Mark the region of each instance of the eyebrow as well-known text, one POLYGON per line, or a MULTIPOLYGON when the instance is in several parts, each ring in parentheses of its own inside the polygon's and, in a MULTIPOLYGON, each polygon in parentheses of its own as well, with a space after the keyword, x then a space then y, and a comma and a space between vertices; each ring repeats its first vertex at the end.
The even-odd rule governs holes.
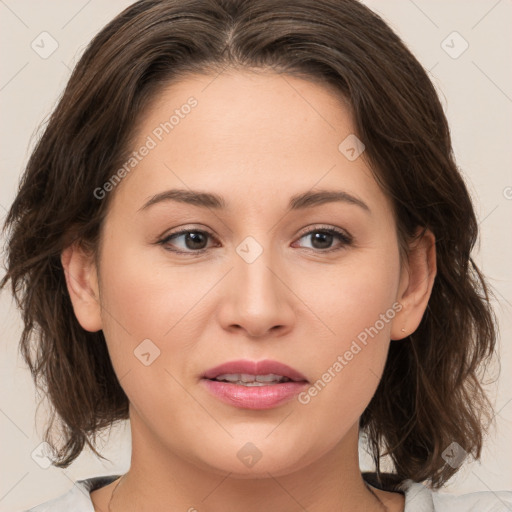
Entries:
MULTIPOLYGON (((158 203, 170 201, 174 201, 189 204, 194 206, 218 210, 227 209, 227 204, 223 197, 213 193, 183 189, 171 189, 152 196, 138 211, 142 211, 158 203)), ((371 215, 371 210, 364 201, 347 192, 338 190, 318 190, 316 191, 309 191, 291 197, 288 207, 288 211, 294 211, 301 210, 333 202, 340 202, 358 206, 371 215)))

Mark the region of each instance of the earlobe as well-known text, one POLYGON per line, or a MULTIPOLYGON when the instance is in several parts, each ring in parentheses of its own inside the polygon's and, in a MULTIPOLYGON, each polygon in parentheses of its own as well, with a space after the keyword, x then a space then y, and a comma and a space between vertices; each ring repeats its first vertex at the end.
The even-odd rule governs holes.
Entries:
POLYGON ((417 239, 410 245, 407 264, 402 270, 397 300, 402 306, 399 314, 395 316, 391 331, 391 339, 398 340, 410 335, 418 328, 429 301, 434 283, 437 270, 435 238, 434 234, 427 228, 421 238, 417 239))
POLYGON ((102 329, 101 315, 101 308, 99 300, 99 292, 96 266, 93 257, 88 253, 77 243, 74 243, 61 252, 61 261, 64 271, 67 287, 76 317, 81 326, 86 330, 92 332, 98 331, 102 329))

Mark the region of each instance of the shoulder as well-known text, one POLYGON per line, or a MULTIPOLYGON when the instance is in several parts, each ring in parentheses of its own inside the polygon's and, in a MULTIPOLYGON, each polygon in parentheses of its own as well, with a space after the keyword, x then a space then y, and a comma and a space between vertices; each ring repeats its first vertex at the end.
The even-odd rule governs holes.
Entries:
POLYGON ((95 512, 90 495, 92 491, 107 485, 119 477, 119 475, 109 475, 107 476, 99 476, 76 481, 71 489, 60 496, 29 509, 24 512, 68 512, 71 510, 74 512, 95 512))
POLYGON ((512 491, 483 491, 470 493, 466 494, 456 495, 440 491, 433 491, 421 483, 416 483, 410 480, 406 480, 398 487, 405 493, 405 508, 404 512, 508 512, 512 511, 512 491))

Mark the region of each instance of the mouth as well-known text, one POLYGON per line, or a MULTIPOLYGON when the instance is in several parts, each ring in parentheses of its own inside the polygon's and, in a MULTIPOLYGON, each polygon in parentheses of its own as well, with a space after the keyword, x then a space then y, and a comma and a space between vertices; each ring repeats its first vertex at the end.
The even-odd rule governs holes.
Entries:
POLYGON ((282 363, 268 360, 257 362, 244 360, 225 363, 207 371, 201 376, 201 380, 209 392, 214 396, 225 403, 239 408, 250 409, 270 409, 290 400, 308 385, 308 380, 298 371, 282 363))
POLYGON ((286 382, 308 382, 306 378, 297 370, 283 363, 271 360, 254 361, 246 360, 237 360, 224 363, 206 371, 201 377, 210 380, 222 381, 247 386, 274 385, 286 382))
POLYGON ((291 382, 292 380, 285 376, 273 374, 262 375, 242 374, 222 374, 211 380, 221 382, 225 382, 249 387, 254 386, 260 386, 275 385, 286 382, 291 382))

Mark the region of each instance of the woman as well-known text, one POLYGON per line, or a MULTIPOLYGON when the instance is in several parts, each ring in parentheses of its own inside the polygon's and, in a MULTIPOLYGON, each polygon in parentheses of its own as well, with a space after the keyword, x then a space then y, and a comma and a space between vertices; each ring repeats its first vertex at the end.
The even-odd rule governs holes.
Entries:
POLYGON ((492 411, 476 372, 494 354, 496 331, 486 281, 470 257, 478 232, 473 205, 453 158, 448 126, 437 95, 423 68, 386 24, 369 9, 353 0, 248 1, 238 0, 154 0, 134 3, 97 34, 78 64, 43 135, 33 153, 5 225, 10 231, 7 274, 25 319, 21 348, 37 383, 43 383, 65 431, 61 445, 46 435, 55 450, 54 466, 67 467, 88 444, 94 451, 94 435, 116 421, 129 419, 132 436, 132 462, 127 474, 81 480, 69 493, 30 510, 120 511, 161 510, 300 510, 401 511, 504 510, 512 505, 511 492, 476 493, 456 498, 437 492, 470 454, 478 459, 492 411), (365 435, 375 461, 376 472, 360 474, 357 441, 365 435), (381 471, 380 458, 387 453, 393 464, 392 472, 381 471), (32 338, 39 349, 35 356, 29 348, 32 338))

